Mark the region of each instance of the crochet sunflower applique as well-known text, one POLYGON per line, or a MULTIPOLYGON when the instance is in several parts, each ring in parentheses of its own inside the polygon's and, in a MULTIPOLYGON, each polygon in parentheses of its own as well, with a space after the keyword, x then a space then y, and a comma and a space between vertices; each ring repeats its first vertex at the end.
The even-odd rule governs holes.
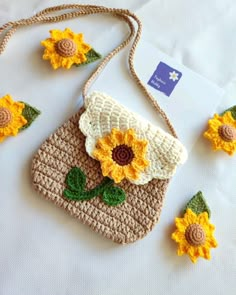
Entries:
POLYGON ((15 136, 24 129, 28 128, 40 113, 40 111, 23 102, 18 102, 14 101, 10 95, 6 95, 0 99, 0 142, 3 142, 7 137, 11 136, 15 136))
POLYGON ((180 257, 185 254, 189 255, 190 258, 193 263, 196 263, 198 258, 202 257, 208 260, 211 258, 210 253, 210 248, 217 248, 217 242, 213 235, 214 234, 215 226, 209 222, 210 215, 210 211, 203 197, 202 192, 198 192, 188 203, 184 211, 184 217, 175 219, 176 230, 172 235, 172 239, 178 243, 178 248, 177 253, 180 257))
POLYGON ((41 45, 45 47, 43 58, 45 60, 50 60, 51 64, 54 69, 57 69, 61 67, 66 69, 70 69, 73 64, 77 66, 87 64, 95 61, 102 56, 94 50, 90 45, 84 42, 84 37, 82 33, 78 34, 74 33, 71 29, 67 28, 63 31, 55 29, 50 31, 50 37, 42 41, 41 45))
POLYGON ((217 151, 218 150, 222 150, 231 156, 235 153, 236 149, 236 115, 235 111, 236 107, 232 107, 234 108, 229 109, 222 114, 223 115, 215 114, 213 118, 208 121, 209 129, 204 133, 204 137, 208 139, 212 142, 212 146, 213 150, 217 151))
POLYGON ((113 128, 111 131, 111 133, 97 141, 96 148, 93 153, 94 158, 100 161, 103 176, 107 176, 114 180, 115 183, 119 183, 124 179, 132 180, 136 180, 139 178, 139 174, 149 165, 149 161, 146 159, 146 155, 148 142, 145 140, 138 139, 134 130, 130 129, 123 131, 113 128))

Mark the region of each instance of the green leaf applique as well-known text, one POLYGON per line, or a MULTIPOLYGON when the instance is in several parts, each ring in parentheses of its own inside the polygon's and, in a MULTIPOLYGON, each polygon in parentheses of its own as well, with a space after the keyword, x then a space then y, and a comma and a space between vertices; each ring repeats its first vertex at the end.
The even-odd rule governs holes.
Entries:
POLYGON ((114 181, 106 176, 101 183, 94 188, 90 190, 85 190, 86 179, 85 175, 81 169, 77 167, 73 167, 68 173, 65 181, 68 188, 63 191, 63 195, 67 198, 74 201, 82 201, 89 200, 97 196, 101 196, 104 203, 110 206, 116 206, 124 202, 126 198, 125 192, 121 188, 114 186, 114 181))
POLYGON ((118 187, 111 186, 109 187, 105 187, 107 188, 103 191, 102 198, 103 202, 108 205, 111 206, 116 206, 124 202, 126 198, 125 192, 120 188, 118 187))
POLYGON ((200 191, 195 195, 193 196, 187 204, 184 210, 184 214, 188 208, 192 210, 192 211, 198 215, 203 212, 207 212, 210 219, 210 217, 211 213, 209 208, 207 204, 201 191, 200 191))
POLYGON ((236 106, 234 106, 228 109, 222 113, 222 117, 226 112, 230 111, 232 115, 232 116, 236 121, 236 106))
POLYGON ((76 64, 74 65, 78 67, 84 65, 89 64, 96 61, 102 57, 101 54, 100 54, 97 52, 92 48, 90 51, 85 54, 87 59, 86 61, 80 64, 76 64))
POLYGON ((24 102, 21 103, 24 103, 25 107, 22 112, 22 116, 27 120, 27 124, 20 129, 20 131, 27 129, 33 122, 41 113, 38 109, 35 108, 24 102))

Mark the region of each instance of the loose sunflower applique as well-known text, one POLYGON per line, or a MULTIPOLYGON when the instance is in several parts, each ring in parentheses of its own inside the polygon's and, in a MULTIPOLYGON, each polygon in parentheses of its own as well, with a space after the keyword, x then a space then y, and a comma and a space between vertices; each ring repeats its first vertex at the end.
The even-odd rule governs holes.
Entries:
POLYGON ((210 215, 210 211, 203 196, 202 192, 198 192, 188 203, 184 211, 184 218, 175 218, 176 231, 172 234, 172 238, 178 245, 177 255, 181 256, 185 254, 189 255, 190 258, 193 263, 196 263, 198 258, 202 257, 208 260, 211 258, 210 251, 211 248, 217 248, 217 242, 213 234, 214 234, 215 226, 209 222, 210 215))
POLYGON ((0 99, 0 142, 3 142, 7 137, 11 136, 15 136, 24 129, 28 128, 40 113, 40 111, 23 102, 18 102, 14 101, 10 95, 6 95, 0 99))
POLYGON ((41 45, 45 47, 43 58, 45 60, 50 60, 53 69, 57 69, 61 67, 66 69, 70 69, 73 64, 77 66, 81 65, 88 64, 95 61, 102 56, 94 50, 90 45, 84 42, 84 37, 82 33, 76 34, 71 29, 67 28, 63 31, 55 29, 50 31, 50 37, 42 41, 41 45))
POLYGON ((215 114, 213 118, 208 121, 208 126, 209 126, 208 130, 204 133, 204 137, 211 141, 213 150, 217 151, 218 150, 222 150, 231 156, 235 153, 236 149, 236 113, 235 111, 236 107, 232 107, 234 108, 229 109, 222 114, 223 115, 215 114))

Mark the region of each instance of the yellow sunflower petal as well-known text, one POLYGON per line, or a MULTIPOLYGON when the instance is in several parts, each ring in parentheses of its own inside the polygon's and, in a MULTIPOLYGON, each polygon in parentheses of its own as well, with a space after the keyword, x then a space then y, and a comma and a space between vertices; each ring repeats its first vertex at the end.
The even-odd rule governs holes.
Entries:
POLYGON ((222 124, 222 117, 217 114, 215 114, 213 118, 208 121, 209 126, 213 128, 218 127, 222 124))
POLYGON ((87 58, 84 53, 79 52, 78 51, 74 57, 73 55, 73 63, 75 64, 79 64, 83 63, 87 61, 87 58))
POLYGON ((215 248, 219 245, 218 244, 216 240, 213 235, 211 235, 207 237, 206 246, 210 248, 215 248))
POLYGON ((92 48, 91 46, 85 43, 79 43, 75 41, 76 44, 79 52, 85 54, 92 48))
POLYGON ((135 158, 132 162, 132 164, 131 164, 134 169, 138 171, 142 171, 149 165, 149 161, 143 158, 135 158))
POLYGON ((14 117, 12 122, 12 126, 16 129, 16 128, 19 129, 28 123, 27 122, 27 121, 23 116, 19 115, 21 116, 16 116, 14 117))
POLYGON ((197 217, 197 223, 198 223, 204 226, 204 225, 209 223, 209 219, 208 214, 207 212, 204 212, 200 213, 197 217))
POLYGON ((177 251, 177 255, 180 256, 181 256, 187 253, 188 249, 189 246, 186 244, 179 244, 177 251))
POLYGON ((220 117, 222 118, 222 123, 231 125, 235 127, 236 127, 236 121, 233 117, 231 112, 229 111, 225 113, 224 116, 220 117))
POLYGON ((3 107, 10 108, 11 106, 14 102, 12 98, 8 93, 7 95, 6 95, 0 99, 0 106, 3 107))
POLYGON ((89 51, 93 48, 89 45, 84 43, 85 44, 82 44, 80 48, 82 49, 84 53, 90 52, 89 51))
POLYGON ((73 38, 73 39, 76 44, 79 51, 85 54, 90 50, 93 48, 88 44, 84 42, 84 38, 83 34, 75 34, 73 38))
POLYGON ((186 211, 186 213, 184 215, 184 219, 185 219, 187 220, 189 224, 196 223, 197 221, 197 216, 192 210, 188 208, 186 211))
POLYGON ((136 141, 132 146, 135 156, 140 156, 145 157, 147 151, 148 143, 147 141, 143 140, 136 140, 136 141))
POLYGON ((50 60, 52 57, 51 53, 46 52, 46 49, 45 52, 42 57, 44 61, 45 60, 50 60))
POLYGON ((42 41, 41 40, 41 45, 45 47, 47 49, 44 49, 51 53, 54 52, 55 52, 55 44, 57 43, 50 38, 47 39, 42 41))
POLYGON ((113 128, 111 132, 111 135, 110 136, 113 146, 114 147, 118 145, 120 145, 124 144, 124 136, 123 132, 115 128, 113 128))
POLYGON ((184 232, 185 232, 185 231, 189 224, 188 220, 185 218, 175 218, 175 222, 176 226, 177 227, 179 231, 184 232))
POLYGON ((10 128, 7 126, 8 127, 0 128, 0 136, 4 136, 3 137, 14 135, 12 133, 12 128, 10 128))
POLYGON ((129 146, 131 145, 132 146, 134 145, 134 141, 136 141, 136 135, 133 129, 129 129, 125 132, 124 137, 124 144, 127 144, 129 146))
POLYGON ((125 177, 124 170, 121 166, 115 165, 114 164, 112 171, 110 173, 111 177, 114 181, 116 183, 120 183, 125 177))
POLYGON ((14 102, 9 108, 10 111, 15 115, 21 115, 24 108, 25 108, 25 104, 20 102, 14 102))
POLYGON ((69 39, 73 39, 76 34, 69 28, 66 28, 62 34, 61 39, 68 38, 69 39))
POLYGON ((187 254, 188 254, 190 258, 193 263, 196 263, 198 258, 199 258, 200 254, 199 256, 198 248, 196 247, 190 246, 188 249, 187 254))
POLYGON ((6 138, 6 136, 0 134, 0 142, 3 142, 6 138))
POLYGON ((74 63, 74 58, 62 58, 61 66, 66 69, 70 69, 71 67, 74 63))
POLYGON ((57 54, 52 54, 49 58, 52 66, 55 70, 61 67, 62 57, 57 54))
POLYGON ((100 161, 104 161, 108 159, 111 159, 111 150, 109 149, 105 149, 99 148, 101 149, 96 149, 93 151, 93 155, 96 159, 100 161))
POLYGON ((198 247, 202 250, 200 250, 202 255, 200 256, 208 260, 212 259, 211 258, 211 256, 209 248, 205 247, 198 247))
POLYGON ((172 234, 171 238, 177 242, 177 243, 181 242, 181 244, 184 244, 185 239, 184 234, 184 232, 177 230, 173 233, 172 234))
POLYGON ((139 173, 130 165, 126 165, 128 166, 124 166, 124 173, 126 178, 130 180, 134 180, 138 179, 139 175, 139 173))
POLYGON ((98 139, 96 146, 98 148, 106 149, 111 150, 114 148, 114 145, 109 135, 107 136, 106 136, 102 138, 98 139))
POLYGON ((74 40, 78 45, 82 43, 84 43, 84 35, 82 33, 78 33, 80 34, 76 34, 74 37, 74 40))
POLYGON ((63 32, 60 30, 54 29, 56 30, 50 30, 50 34, 52 39, 54 40, 52 41, 58 41, 62 39, 63 39, 63 32))
POLYGON ((224 144, 222 147, 222 151, 223 150, 231 156, 233 156, 236 151, 236 140, 235 143, 224 144))
POLYGON ((102 172, 103 176, 109 176, 111 172, 114 168, 114 164, 112 160, 108 159, 108 160, 103 161, 101 165, 102 172))

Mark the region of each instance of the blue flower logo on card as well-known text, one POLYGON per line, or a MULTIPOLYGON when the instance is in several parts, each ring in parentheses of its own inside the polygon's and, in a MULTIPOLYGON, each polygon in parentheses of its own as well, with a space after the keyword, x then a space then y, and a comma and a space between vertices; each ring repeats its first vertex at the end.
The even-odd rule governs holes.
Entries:
POLYGON ((182 73, 166 64, 162 62, 160 62, 157 67, 147 84, 158 90, 162 92, 169 97, 178 83, 182 76, 182 73))

